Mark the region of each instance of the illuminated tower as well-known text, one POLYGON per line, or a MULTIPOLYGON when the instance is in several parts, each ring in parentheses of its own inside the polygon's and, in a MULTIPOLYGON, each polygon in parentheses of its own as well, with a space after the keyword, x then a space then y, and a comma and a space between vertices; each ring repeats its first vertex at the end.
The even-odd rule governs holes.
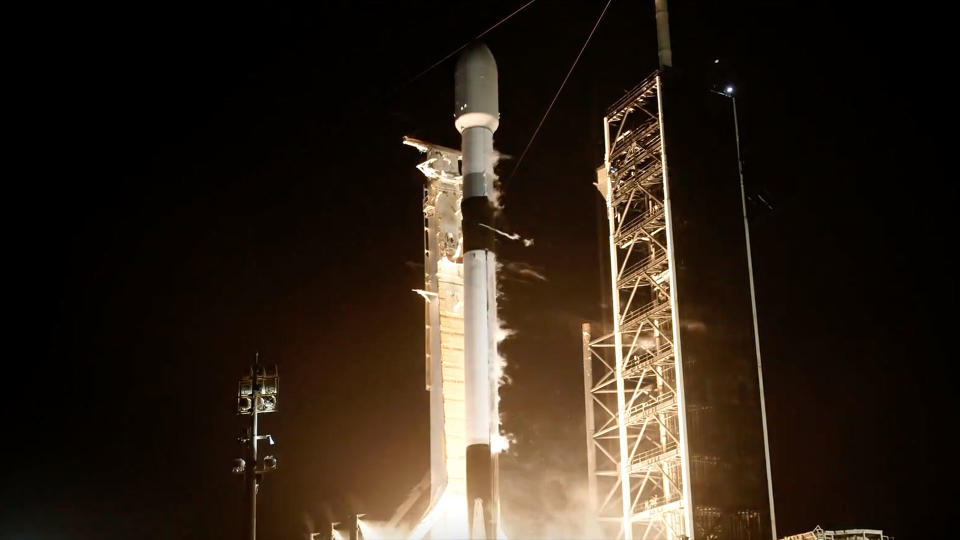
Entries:
POLYGON ((597 514, 602 522, 613 523, 626 539, 632 538, 634 529, 657 538, 677 538, 687 534, 692 525, 688 455, 684 403, 683 369, 680 362, 672 232, 667 199, 658 102, 659 76, 649 77, 610 109, 604 119, 606 153, 603 166, 597 171, 597 186, 605 200, 609 224, 610 273, 612 284, 612 333, 594 339, 588 325, 584 325, 584 368, 591 375, 586 378, 590 473, 597 514))
POLYGON ((713 90, 711 83, 672 68, 665 1, 656 1, 661 68, 608 109, 604 118, 605 160, 597 172, 597 186, 604 198, 608 220, 612 318, 608 334, 594 337, 588 324, 583 326, 583 353, 589 478, 595 514, 613 538, 751 540, 776 538, 749 252, 732 94, 713 90))

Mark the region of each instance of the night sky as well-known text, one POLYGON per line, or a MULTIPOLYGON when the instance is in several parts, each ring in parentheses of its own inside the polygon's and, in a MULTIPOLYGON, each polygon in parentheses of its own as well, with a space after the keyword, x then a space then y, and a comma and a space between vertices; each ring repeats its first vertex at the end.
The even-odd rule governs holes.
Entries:
MULTIPOLYGON (((343 2, 297 7, 268 4, 88 6, 27 14, 10 79, 15 163, 5 180, 8 318, 4 458, 6 478, 0 485, 0 539, 226 539, 239 537, 243 481, 230 473, 242 422, 234 414, 236 382, 257 350, 280 367, 280 412, 264 418, 263 429, 277 440, 280 470, 265 479, 261 492, 261 538, 300 539, 308 526, 356 509, 386 520, 428 466, 428 397, 423 387, 423 307, 413 289, 423 285, 420 154, 399 142, 404 134, 454 147, 452 58, 416 79, 420 72, 524 3, 498 2, 343 2)), ((935 505, 955 467, 943 442, 952 426, 949 349, 958 290, 951 262, 956 184, 947 180, 941 129, 950 123, 946 15, 906 7, 858 7, 830 2, 674 2, 670 5, 675 64, 736 85, 748 189, 774 206, 753 219, 752 230, 778 529, 782 536, 814 528, 878 527, 901 538, 930 538, 946 518, 935 505)), ((602 111, 657 67, 653 3, 615 0, 518 172, 513 173, 519 156, 605 3, 540 1, 486 36, 500 69, 501 125, 494 144, 512 158, 500 161, 504 227, 536 240, 532 248, 502 243, 501 259, 545 274, 547 282, 504 275, 501 314, 515 334, 502 345, 512 383, 502 391, 505 429, 517 438, 503 465, 505 489, 527 491, 529 507, 579 511, 556 485, 583 480, 585 467, 579 324, 606 316, 605 223, 593 174, 602 157, 602 111)))

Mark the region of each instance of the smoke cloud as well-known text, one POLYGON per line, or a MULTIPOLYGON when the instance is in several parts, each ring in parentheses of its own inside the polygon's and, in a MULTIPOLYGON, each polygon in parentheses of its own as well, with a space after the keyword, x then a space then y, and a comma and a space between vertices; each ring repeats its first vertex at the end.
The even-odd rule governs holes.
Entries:
POLYGON ((583 462, 561 452, 556 452, 532 456, 520 456, 521 452, 534 450, 526 445, 519 445, 508 455, 501 458, 501 501, 503 528, 508 538, 523 539, 603 539, 603 535, 590 513, 589 495, 586 485, 586 472, 583 462))

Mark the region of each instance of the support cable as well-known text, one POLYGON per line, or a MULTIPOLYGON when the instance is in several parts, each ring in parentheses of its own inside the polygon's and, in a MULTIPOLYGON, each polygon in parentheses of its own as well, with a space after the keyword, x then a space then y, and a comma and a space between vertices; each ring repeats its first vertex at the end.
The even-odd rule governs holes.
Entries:
POLYGON ((403 88, 409 85, 464 49, 472 43, 478 40, 511 18, 528 7, 536 1, 531 0, 508 15, 472 39, 446 55, 413 77, 400 87, 403 88))
POLYGON ((510 177, 514 176, 522 163, 525 156, 529 150, 541 128, 580 59, 583 53, 587 47, 610 5, 613 0, 608 0, 595 23, 579 52, 546 110, 538 125, 512 171, 510 177))

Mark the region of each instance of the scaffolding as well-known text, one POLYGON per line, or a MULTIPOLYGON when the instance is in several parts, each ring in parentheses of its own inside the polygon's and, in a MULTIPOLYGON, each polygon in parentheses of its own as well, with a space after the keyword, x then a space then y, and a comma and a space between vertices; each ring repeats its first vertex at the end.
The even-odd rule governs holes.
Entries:
POLYGON ((605 163, 597 172, 597 186, 605 200, 609 227, 609 244, 612 299, 612 332, 595 338, 588 323, 583 326, 583 351, 589 485, 593 515, 619 539, 686 539, 692 529, 692 519, 681 358, 676 307, 675 272, 666 163, 661 139, 660 74, 655 72, 610 108, 604 117, 605 163))

